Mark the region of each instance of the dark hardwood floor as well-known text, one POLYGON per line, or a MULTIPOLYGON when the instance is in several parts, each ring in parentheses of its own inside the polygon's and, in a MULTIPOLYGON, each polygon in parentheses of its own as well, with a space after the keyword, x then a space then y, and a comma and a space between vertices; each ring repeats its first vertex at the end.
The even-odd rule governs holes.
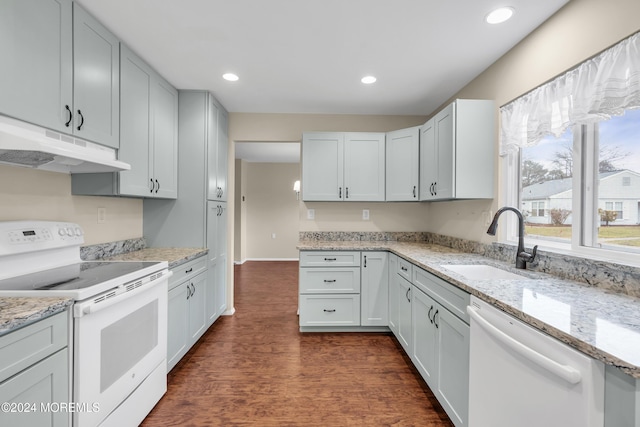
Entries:
POLYGON ((169 374, 167 393, 143 422, 144 427, 163 426, 452 426, 446 415, 393 336, 382 333, 299 333, 297 313, 298 262, 248 262, 235 268, 235 315, 221 317, 169 374))

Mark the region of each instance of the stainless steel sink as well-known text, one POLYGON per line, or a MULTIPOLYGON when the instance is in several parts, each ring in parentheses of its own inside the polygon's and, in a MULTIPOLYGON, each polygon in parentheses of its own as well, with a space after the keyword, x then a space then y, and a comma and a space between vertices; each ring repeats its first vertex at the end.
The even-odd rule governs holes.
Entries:
POLYGON ((461 275, 469 279, 476 280, 516 280, 526 278, 522 276, 493 266, 481 264, 467 264, 465 265, 441 265, 441 267, 461 275))

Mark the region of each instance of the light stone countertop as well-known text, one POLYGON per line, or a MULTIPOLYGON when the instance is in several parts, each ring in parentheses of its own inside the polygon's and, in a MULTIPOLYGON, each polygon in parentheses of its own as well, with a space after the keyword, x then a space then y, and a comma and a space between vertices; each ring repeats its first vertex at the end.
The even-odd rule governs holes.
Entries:
POLYGON ((0 336, 7 334, 14 330, 38 321, 63 311, 74 302, 71 298, 61 297, 2 297, 0 300, 0 336))
POLYGON ((167 261, 170 269, 207 254, 209 249, 203 248, 147 248, 139 250, 108 257, 102 259, 106 261, 167 261))
POLYGON ((298 250, 352 250, 356 251, 387 250, 508 313, 521 320, 590 356, 607 364, 615 366, 635 378, 640 378, 640 299, 612 292, 577 282, 563 279, 545 273, 514 269, 515 261, 511 264, 482 256, 458 251, 444 246, 422 243, 385 241, 303 241, 298 242, 298 250), (471 280, 445 268, 447 264, 479 264, 490 265, 523 276, 522 280, 471 280))

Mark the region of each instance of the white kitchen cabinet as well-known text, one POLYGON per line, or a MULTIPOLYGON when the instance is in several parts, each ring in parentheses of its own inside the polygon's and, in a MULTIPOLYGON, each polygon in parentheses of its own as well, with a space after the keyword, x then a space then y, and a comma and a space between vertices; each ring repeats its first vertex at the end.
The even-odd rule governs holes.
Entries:
POLYGON ((386 201, 419 201, 419 169, 420 127, 413 127, 390 132, 386 133, 386 201))
POLYGON ((227 309, 226 283, 227 243, 226 245, 227 211, 227 204, 223 202, 208 201, 207 227, 207 246, 209 250, 209 269, 213 277, 210 280, 213 293, 210 298, 207 304, 207 316, 209 326, 227 309))
POLYGON ((384 201, 385 193, 385 137, 384 133, 332 132, 320 132, 316 133, 304 133, 302 144, 302 200, 307 201, 384 201))
POLYGON ((68 411, 46 410, 46 405, 70 401, 68 341, 69 314, 65 311, 32 324, 0 337, 0 358, 3 362, 0 368, 0 402, 15 406, 15 411, 0 411, 0 426, 15 426, 40 427, 44 426, 67 427, 71 424, 68 411), (25 410, 25 405, 29 405, 25 410))
POLYGON ((605 365, 605 374, 604 427, 640 427, 640 379, 633 378, 615 366, 605 365))
POLYGON ((388 325, 393 334, 397 336, 398 332, 399 311, 398 294, 395 282, 397 274, 398 256, 389 252, 388 259, 389 268, 388 266, 388 325))
POLYGON ((203 334, 207 328, 207 278, 208 274, 207 267, 207 257, 203 256, 171 269, 173 274, 170 279, 168 295, 168 325, 167 348, 167 371, 171 370, 203 334))
POLYGON ((0 69, 0 113, 42 126, 115 148, 119 147, 119 43, 116 37, 78 5, 69 0, 3 0, 0 4, 0 55, 3 59, 3 65, 0 69))
POLYGON ((493 166, 495 131, 495 111, 493 101, 487 100, 464 100, 458 99, 440 111, 422 126, 420 132, 420 200, 482 199, 493 198, 493 180, 494 170, 493 166))
POLYGON ((131 170, 111 173, 87 174, 79 174, 72 176, 72 193, 80 195, 113 195, 173 199, 177 198, 178 190, 178 92, 130 49, 122 44, 120 57, 121 71, 120 85, 122 94, 120 108, 120 140, 119 159, 132 165, 131 170))
POLYGON ((227 201, 228 141, 228 113, 218 104, 213 96, 209 94, 207 98, 207 127, 206 131, 207 145, 208 177, 207 200, 227 201))
POLYGON ((389 322, 389 318, 388 314, 389 308, 388 298, 389 288, 388 261, 388 253, 384 251, 361 252, 361 281, 360 300, 361 306, 360 310, 361 314, 360 322, 362 326, 388 326, 389 322))
POLYGON ((79 137, 117 148, 119 147, 120 90, 119 81, 119 40, 100 23, 74 2, 73 7, 73 96, 74 124, 73 133, 79 137))
POLYGON ((413 351, 412 324, 412 287, 410 282, 398 275, 396 275, 394 288, 397 294, 398 312, 398 324, 396 337, 405 351, 407 355, 411 355, 413 351))
POLYGON ((0 56, 3 60, 3 65, 0 70, 0 113, 9 116, 65 133, 73 133, 70 120, 73 108, 73 49, 72 0, 2 0, 0 4, 0 56))

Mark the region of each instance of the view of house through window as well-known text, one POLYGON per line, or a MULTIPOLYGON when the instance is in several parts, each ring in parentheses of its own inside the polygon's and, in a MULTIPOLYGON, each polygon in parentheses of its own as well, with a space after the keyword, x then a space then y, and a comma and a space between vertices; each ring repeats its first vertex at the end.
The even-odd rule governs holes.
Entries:
POLYGON ((536 145, 521 149, 521 184, 520 201, 526 224, 527 237, 570 244, 573 234, 581 235, 581 245, 624 251, 640 251, 640 110, 627 110, 623 115, 593 124, 570 128, 559 137, 545 137, 536 145), (574 197, 584 198, 579 205, 588 206, 581 212, 574 212, 574 197), (582 215, 582 230, 572 229, 578 215, 582 215), (574 179, 577 164, 583 165, 580 179, 574 179), (574 137, 583 146, 583 150, 574 150, 574 137), (592 203, 585 203, 589 198, 593 198, 592 203), (590 185, 590 175, 594 182, 590 185))

